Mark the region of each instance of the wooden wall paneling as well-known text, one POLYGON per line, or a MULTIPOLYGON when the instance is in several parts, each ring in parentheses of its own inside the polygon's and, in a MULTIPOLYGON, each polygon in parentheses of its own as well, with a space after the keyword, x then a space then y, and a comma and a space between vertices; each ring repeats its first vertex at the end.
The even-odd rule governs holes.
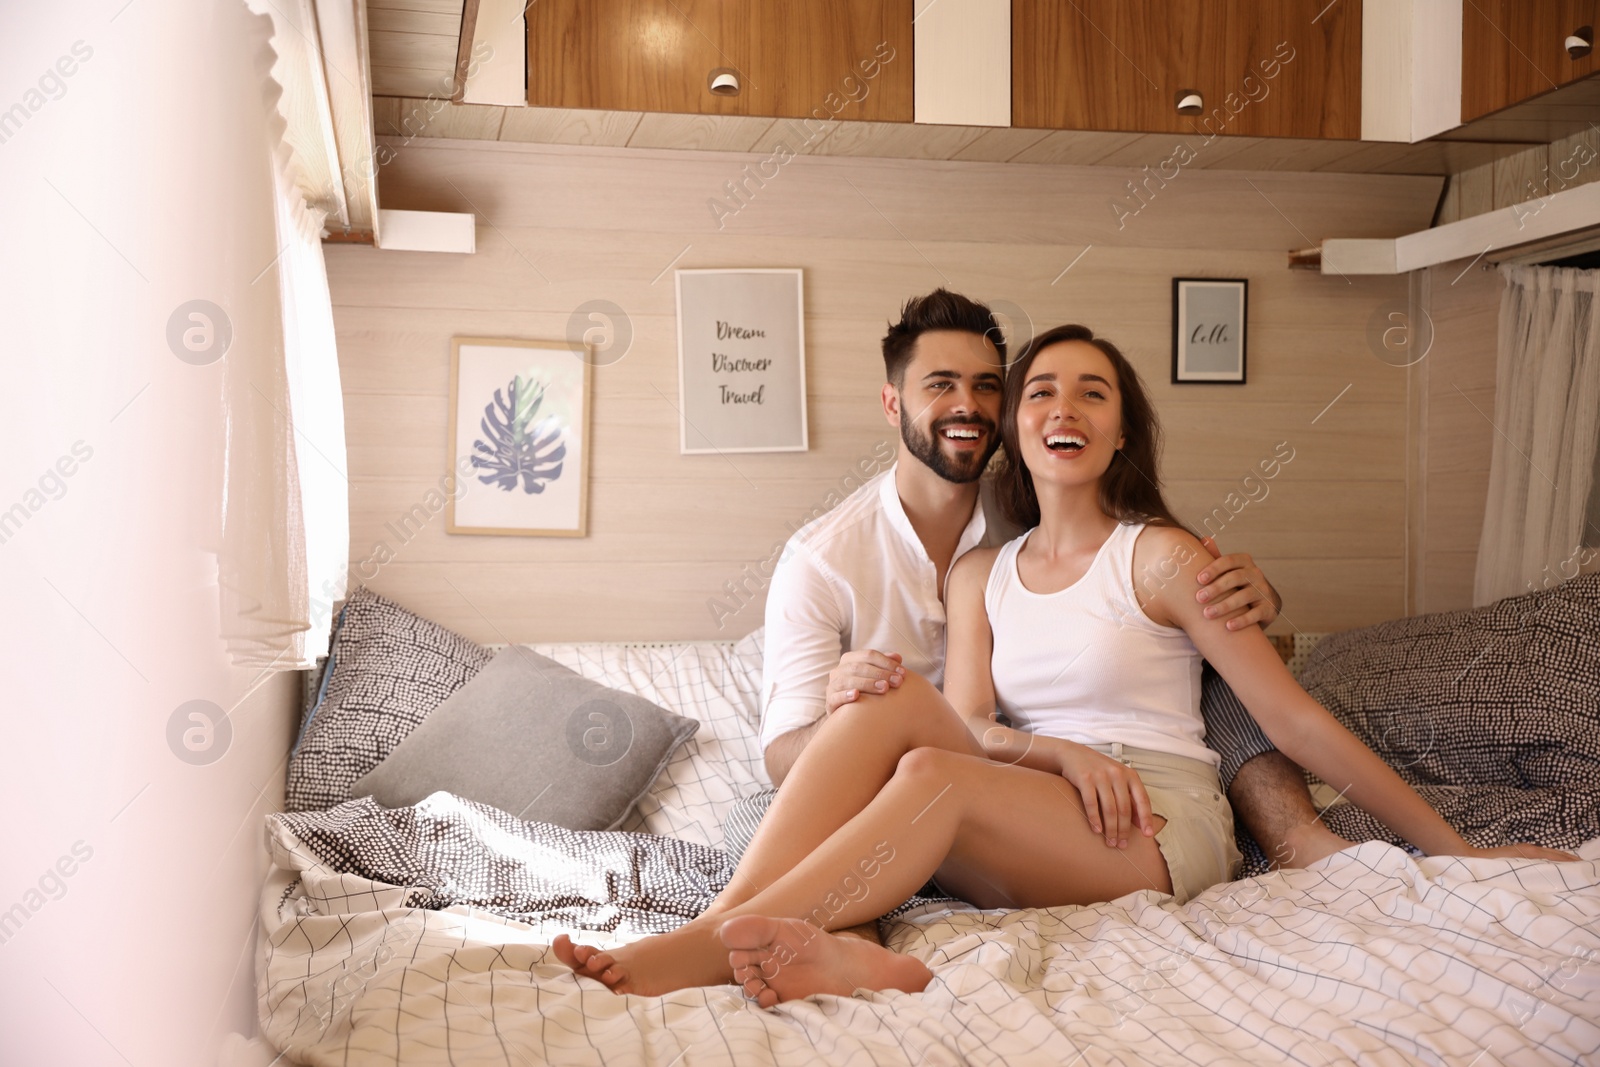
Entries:
MULTIPOLYGON (((830 492, 849 492, 864 479, 846 462, 830 474, 798 479, 763 478, 748 485, 737 478, 682 484, 648 476, 597 480, 590 488, 605 501, 590 517, 591 537, 605 539, 609 558, 632 563, 722 563, 760 559, 808 517, 814 504, 820 512, 830 492), (705 513, 720 518, 689 543, 659 536, 662 528, 684 528, 705 513)), ((1397 557, 1404 535, 1404 482, 1330 482, 1299 478, 1292 463, 1272 481, 1252 483, 1247 498, 1238 478, 1184 481, 1175 486, 1169 500, 1179 518, 1203 536, 1214 535, 1225 550, 1236 548, 1264 558, 1372 559, 1397 557)), ((384 562, 381 544, 406 563, 514 563, 531 557, 525 544, 503 538, 448 535, 435 493, 444 477, 442 472, 429 477, 365 479, 361 496, 352 502, 352 561, 384 562)), ((594 548, 575 538, 541 545, 537 557, 548 564, 593 561, 594 548)), ((887 428, 856 457, 868 471, 878 469, 874 448, 889 456, 894 436, 887 428)), ((491 491, 468 477, 458 489, 447 484, 442 493, 476 494, 491 491)))
POLYGON ((372 90, 374 96, 451 97, 454 91, 455 72, 462 22, 464 0, 372 0, 366 7, 372 90))
MULTIPOLYGON (((463 194, 481 207, 478 254, 449 258, 345 246, 327 248, 346 404, 352 499, 352 566, 357 579, 478 640, 733 638, 759 625, 765 590, 755 572, 794 527, 850 489, 896 439, 879 410, 881 331, 905 297, 941 285, 1019 306, 1036 328, 1082 320, 1118 342, 1146 378, 1168 432, 1164 473, 1175 503, 1195 520, 1257 494, 1219 528, 1222 545, 1255 553, 1287 599, 1283 630, 1351 627, 1398 614, 1405 604, 1405 374, 1374 359, 1366 332, 1375 309, 1405 295, 1401 279, 1325 277, 1282 267, 1295 230, 1238 175, 1197 171, 1174 183, 1121 232, 1092 226, 1131 170, 810 157, 795 159, 719 232, 703 203, 748 157, 681 152, 414 141, 403 146, 385 170, 386 204, 449 210, 463 194), (459 335, 562 338, 578 305, 595 298, 612 300, 629 316, 634 341, 621 361, 595 368, 589 538, 511 539, 445 535, 437 485, 445 477, 449 337, 459 335), (720 457, 678 456, 673 266, 801 266, 806 272, 810 452, 720 457), (1243 388, 1170 384, 1170 278, 1177 273, 1251 278, 1251 383, 1243 388), (1262 495, 1246 477, 1285 440, 1297 451, 1262 495)), ((1340 175, 1250 176, 1297 225, 1316 232, 1366 213, 1383 225, 1422 226, 1431 212, 1437 181, 1340 175)))
POLYGON ((451 104, 440 98, 424 99, 400 98, 392 114, 386 112, 385 118, 398 125, 394 132, 413 137, 489 140, 499 140, 502 123, 509 113, 508 109, 489 105, 451 104))
POLYGON ((1419 419, 1421 469, 1414 491, 1424 510, 1419 540, 1420 572, 1413 576, 1414 610, 1422 613, 1471 607, 1474 569, 1486 502, 1495 431, 1493 425, 1499 307, 1504 284, 1497 271, 1482 269, 1482 264, 1463 260, 1427 269, 1427 309, 1434 328, 1433 348, 1417 367, 1423 411, 1419 419))
POLYGON ((1491 171, 1493 205, 1497 208, 1518 204, 1545 195, 1542 189, 1549 162, 1548 146, 1540 146, 1494 161, 1491 171))
POLYGON ((810 157, 794 159, 758 188, 752 180, 744 208, 722 219, 708 210, 708 201, 727 196, 726 183, 757 167, 760 158, 667 152, 653 188, 643 189, 629 176, 639 157, 633 149, 424 142, 419 138, 398 153, 410 165, 385 167, 384 192, 396 205, 422 210, 472 210, 462 194, 481 204, 490 191, 486 169, 507 168, 539 196, 506 196, 491 217, 496 226, 538 225, 612 231, 854 238, 869 235, 916 242, 930 240, 1165 248, 1214 246, 1281 250, 1301 246, 1325 226, 1349 237, 1383 237, 1427 228, 1443 180, 1435 176, 1330 174, 1254 174, 1247 180, 1225 171, 1190 171, 1155 192, 1136 217, 1120 226, 1114 204, 1139 172, 1109 168, 1072 168, 1070 184, 1061 182, 1062 170, 977 163, 938 163, 810 157), (1331 217, 1329 204, 1349 202, 1357 196, 1363 210, 1331 217), (950 209, 952 187, 964 193, 958 210, 950 209))
POLYGON ((646 113, 642 115, 626 143, 632 148, 682 148, 745 152, 754 149, 759 141, 773 125, 774 119, 767 117, 727 117, 718 119, 708 116, 646 113))
POLYGON ((813 154, 916 159, 942 159, 959 158, 961 150, 981 136, 981 130, 969 127, 953 126, 920 128, 907 123, 883 123, 841 122, 831 136, 821 140, 813 154))
POLYGON ((1028 129, 997 128, 984 131, 976 138, 955 152, 950 158, 971 161, 1006 162, 1014 159, 1021 153, 1050 135, 1049 131, 1028 129))
POLYGON ((1180 89, 1199 89, 1209 105, 1223 97, 1227 0, 1176 0, 1161 4, 1133 4, 1111 0, 1086 0, 1071 4, 1043 4, 1014 0, 1011 17, 1012 49, 1011 125, 1073 130, 1109 130, 1182 133, 1196 129, 1195 120, 1177 113, 1176 98, 1180 89))
POLYGON ((1454 174, 1438 222, 1442 224, 1518 204, 1528 204, 1525 217, 1530 218, 1543 208, 1534 203, 1552 195, 1600 180, 1600 133, 1592 130, 1574 134, 1551 143, 1523 148, 1508 145, 1500 146, 1493 161, 1454 174))
POLYGON ((642 118, 641 113, 610 111, 521 107, 507 109, 499 135, 499 140, 531 143, 624 146, 642 118))
POLYGON ((1452 183, 1459 185, 1459 218, 1467 218, 1494 210, 1496 206, 1494 200, 1494 171, 1495 163, 1491 162, 1463 171, 1452 176, 1452 183))
MULTIPOLYGON (((1385 279, 1354 294, 1333 295, 1304 284, 1253 287, 1258 304, 1277 313, 1251 317, 1252 350, 1264 356, 1247 389, 1252 404, 1275 404, 1292 420, 1294 404, 1311 404, 1307 422, 1358 377, 1362 386, 1344 398, 1358 404, 1400 404, 1406 396, 1401 376, 1374 377, 1368 373, 1365 325, 1352 319, 1382 302, 1394 285, 1385 279)), ((345 385, 353 393, 432 397, 442 389, 436 347, 465 321, 477 335, 547 338, 564 336, 573 299, 606 283, 590 281, 573 285, 557 297, 563 305, 546 310, 443 308, 398 304, 367 306, 349 301, 371 298, 359 288, 340 283, 340 346, 387 355, 382 362, 355 361, 345 372, 345 385)), ((1138 253, 1101 261, 1094 274, 1050 286, 1047 279, 1030 282, 1020 275, 1033 266, 1019 261, 1017 275, 1001 281, 999 267, 961 275, 966 290, 986 299, 1011 301, 1036 320, 1035 330, 1073 319, 1084 320, 1126 349, 1162 403, 1225 403, 1240 393, 1224 386, 1162 386, 1167 310, 1138 283, 1148 270, 1147 256, 1138 253), (1115 306, 1115 321, 1081 311, 1094 306, 1115 306)), ((882 369, 877 353, 887 314, 848 316, 842 312, 808 323, 808 336, 819 349, 837 354, 828 376, 811 387, 809 395, 823 400, 871 398, 881 383, 882 369)), ((610 395, 661 399, 675 388, 675 318, 669 301, 630 311, 634 347, 622 369, 597 368, 598 379, 610 395)), ((1267 255, 1186 258, 1179 269, 1200 274, 1216 272, 1219 260, 1247 267, 1259 282, 1272 267, 1267 255)), ((880 287, 911 292, 928 279, 908 274, 880 279, 880 287)), ((689 260, 689 266, 746 261, 727 245, 727 252, 689 260)), ((1351 444, 1352 455, 1384 462, 1381 452, 1368 456, 1363 442, 1351 444)), ((787 259, 809 258, 805 246, 789 245, 787 259)), ((866 275, 864 267, 842 267, 846 280, 866 275)), ((830 295, 826 306, 837 308, 840 301, 830 295)), ((1312 467, 1326 462, 1313 455, 1312 467)), ((1168 462, 1187 462, 1174 454, 1168 462)), ((1327 459, 1331 473, 1339 463, 1327 459)))
POLYGON ((911 0, 876 0, 867 4, 840 0, 765 0, 757 4, 735 4, 704 0, 550 0, 528 8, 529 102, 531 106, 775 117, 837 116, 880 121, 912 120, 911 0), (723 66, 739 71, 743 87, 737 96, 716 96, 707 89, 708 73, 723 66))
MULTIPOLYGON (((537 561, 478 563, 388 562, 366 584, 430 619, 479 642, 733 640, 761 626, 765 590, 756 570, 765 560, 764 550, 745 560, 712 563, 604 561, 562 564, 560 588, 552 590, 551 568, 537 561), (540 609, 548 615, 542 622, 529 616, 540 609)), ((1401 563, 1396 558, 1321 559, 1299 557, 1268 562, 1272 582, 1285 596, 1284 611, 1269 633, 1340 631, 1364 626, 1403 614, 1401 563)))
POLYGON ((1461 185, 1458 174, 1452 174, 1448 178, 1438 207, 1434 225, 1443 225, 1461 219, 1461 185))
MULTIPOLYGON (((1388 147, 1377 145, 1361 145, 1346 141, 1289 140, 1278 138, 1263 138, 1249 144, 1228 161, 1229 167, 1312 171, 1355 169, 1346 166, 1354 152, 1366 152, 1369 159, 1375 154, 1366 150, 1388 147)), ((1201 165, 1211 153, 1211 148, 1202 151, 1196 165, 1201 165)), ((1225 149, 1235 138, 1218 139, 1216 145, 1225 149)))
POLYGON ((1011 158, 1011 162, 1020 163, 1060 164, 1084 166, 1093 165, 1106 156, 1132 146, 1149 151, 1151 160, 1158 164, 1171 150, 1165 143, 1167 135, 1106 131, 1055 130, 1011 158))
POLYGON ((1226 10, 1227 26, 1223 92, 1238 97, 1236 116, 1232 102, 1218 120, 1228 119, 1219 129, 1231 134, 1357 139, 1361 136, 1362 0, 1276 0, 1270 4, 1252 0, 1229 0, 1226 10))
POLYGON ((373 29, 369 35, 375 54, 383 57, 385 66, 419 69, 431 72, 437 70, 454 71, 458 38, 454 35, 395 32, 373 29))

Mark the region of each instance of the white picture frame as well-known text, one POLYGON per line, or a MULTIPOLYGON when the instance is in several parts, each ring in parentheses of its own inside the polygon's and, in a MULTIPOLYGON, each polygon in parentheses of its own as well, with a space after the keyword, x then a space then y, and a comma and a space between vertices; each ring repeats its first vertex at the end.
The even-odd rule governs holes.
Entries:
POLYGON ((684 269, 676 271, 679 360, 680 451, 681 455, 802 451, 808 450, 802 270, 797 268, 753 268, 745 269, 684 269))
POLYGON ((590 443, 590 368, 595 354, 588 346, 564 341, 456 337, 452 339, 449 439, 450 470, 456 474, 456 490, 447 503, 447 532, 453 534, 584 537, 587 533, 587 497, 590 443))

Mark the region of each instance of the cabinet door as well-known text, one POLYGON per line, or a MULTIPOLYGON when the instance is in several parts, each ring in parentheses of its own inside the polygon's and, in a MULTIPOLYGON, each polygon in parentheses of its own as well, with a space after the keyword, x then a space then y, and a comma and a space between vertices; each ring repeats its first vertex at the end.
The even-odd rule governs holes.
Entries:
POLYGON ((1094 0, 1054 3, 1043 0, 1013 0, 1013 124, 1022 127, 1314 137, 1359 137, 1361 0, 1094 0), (1176 112, 1179 91, 1196 90, 1203 95, 1204 113, 1190 117, 1176 112))
POLYGON ((530 106, 688 113, 912 121, 912 0, 541 0, 527 9, 530 106), (710 93, 707 78, 715 68, 730 68, 738 72, 743 87, 736 97, 710 93))
POLYGON ((1228 120, 1224 133, 1260 136, 1360 139, 1362 17, 1360 0, 1230 0, 1226 91, 1236 98, 1227 102, 1228 120))
POLYGON ((1567 36, 1585 25, 1594 33, 1597 8, 1596 0, 1471 0, 1463 8, 1462 121, 1468 121, 1523 101, 1597 71, 1595 53, 1576 61, 1569 57, 1564 42, 1567 36))
POLYGON ((1208 103, 1222 92, 1228 0, 1071 0, 1013 0, 1013 125, 1018 127, 1141 132, 1190 132, 1195 120, 1176 112, 1177 94, 1185 90, 1201 91, 1208 103))

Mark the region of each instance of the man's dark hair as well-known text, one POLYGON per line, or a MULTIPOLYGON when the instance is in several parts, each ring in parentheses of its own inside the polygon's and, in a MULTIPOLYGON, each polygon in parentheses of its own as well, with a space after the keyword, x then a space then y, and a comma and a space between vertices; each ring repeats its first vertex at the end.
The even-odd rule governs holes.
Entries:
POLYGON ((891 325, 882 342, 887 380, 898 389, 903 387, 906 368, 911 360, 915 342, 922 333, 937 330, 963 331, 987 338, 996 346, 1003 367, 1006 356, 1006 344, 1003 332, 987 306, 941 287, 926 295, 909 299, 902 309, 900 321, 891 325))

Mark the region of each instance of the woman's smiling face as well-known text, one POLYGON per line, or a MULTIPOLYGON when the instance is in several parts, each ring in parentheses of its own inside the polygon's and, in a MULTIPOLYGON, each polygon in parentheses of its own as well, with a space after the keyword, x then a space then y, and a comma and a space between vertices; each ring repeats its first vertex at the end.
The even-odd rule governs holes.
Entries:
POLYGON ((1021 458, 1035 481, 1072 486, 1096 481, 1108 469, 1116 451, 1123 446, 1120 393, 1116 373, 1109 358, 1092 343, 1072 339, 1047 346, 1032 359, 1020 392, 1016 417, 1021 458))

